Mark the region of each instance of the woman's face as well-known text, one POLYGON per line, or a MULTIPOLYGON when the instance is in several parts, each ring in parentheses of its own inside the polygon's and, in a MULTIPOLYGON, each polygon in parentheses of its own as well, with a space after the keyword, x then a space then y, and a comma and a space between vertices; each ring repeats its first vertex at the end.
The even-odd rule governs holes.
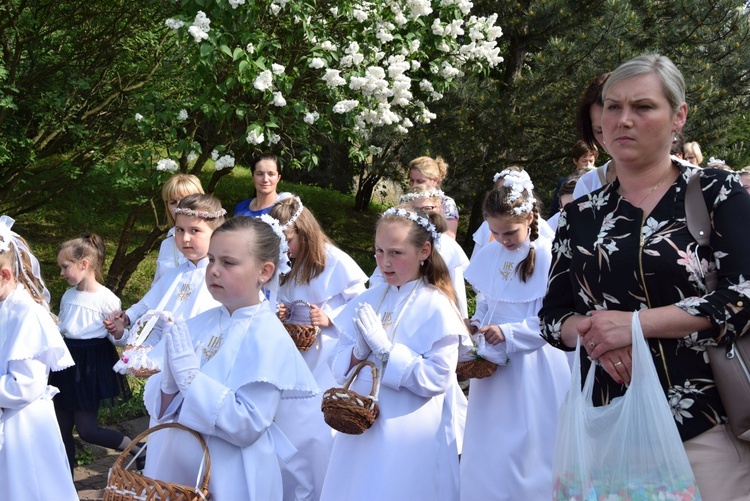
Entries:
POLYGON ((595 139, 599 144, 602 148, 606 150, 602 133, 602 126, 601 121, 603 108, 599 104, 595 103, 590 106, 589 113, 592 126, 592 131, 595 139))
POLYGON ((681 130, 687 116, 687 107, 685 103, 681 104, 676 113, 672 111, 657 75, 647 74, 625 80, 614 85, 605 97, 602 115, 602 130, 608 153, 614 158, 618 165, 630 165, 638 167, 646 167, 662 161, 669 156, 671 145, 675 132, 681 130))
POLYGON ((253 173, 253 180, 257 195, 268 195, 276 192, 277 185, 281 177, 279 173, 277 164, 273 160, 265 159, 258 162, 253 173))
POLYGON ((438 185, 438 181, 435 179, 430 179, 425 176, 422 172, 417 169, 410 170, 409 185, 410 188, 414 188, 416 186, 426 186, 429 188, 436 188, 438 185))

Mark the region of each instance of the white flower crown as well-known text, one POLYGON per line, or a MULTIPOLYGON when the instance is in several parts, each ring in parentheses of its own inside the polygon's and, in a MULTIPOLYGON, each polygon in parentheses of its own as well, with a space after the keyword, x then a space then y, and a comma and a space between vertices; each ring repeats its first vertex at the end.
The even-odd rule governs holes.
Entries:
POLYGON ((278 270, 280 274, 288 274, 291 270, 289 263, 289 258, 287 254, 289 248, 285 234, 279 221, 267 214, 262 214, 259 219, 270 226, 274 232, 280 239, 279 250, 279 265, 278 270))
POLYGON ((514 169, 507 168, 499 172, 495 173, 493 177, 493 184, 499 182, 497 181, 503 178, 504 178, 511 173, 515 172, 519 172, 518 170, 514 169))
POLYGON ((303 209, 303 205, 298 195, 293 197, 298 204, 298 208, 291 218, 283 225, 281 227, 282 230, 286 230, 290 228, 295 222, 301 214, 303 209))
POLYGON ((418 224, 431 234, 433 241, 437 241, 440 237, 440 234, 436 231, 436 227, 432 224, 428 218, 422 217, 416 213, 402 208, 391 207, 384 212, 382 216, 387 216, 392 215, 415 222, 418 224))
POLYGON ((525 171, 509 171, 504 177, 504 185, 512 191, 508 196, 508 201, 512 203, 522 197, 525 191, 527 194, 527 199, 520 206, 513 209, 513 213, 517 215, 532 212, 536 201, 533 192, 534 186, 527 172, 525 171))
POLYGON ((173 214, 176 215, 180 214, 189 216, 198 217, 204 219, 216 219, 225 215, 227 211, 223 208, 213 212, 201 211, 197 211, 193 209, 185 208, 177 208, 173 210, 173 214))
POLYGON ((412 202, 415 200, 423 198, 443 198, 445 193, 441 190, 429 190, 431 191, 417 192, 410 192, 402 195, 400 199, 400 204, 403 204, 412 202))

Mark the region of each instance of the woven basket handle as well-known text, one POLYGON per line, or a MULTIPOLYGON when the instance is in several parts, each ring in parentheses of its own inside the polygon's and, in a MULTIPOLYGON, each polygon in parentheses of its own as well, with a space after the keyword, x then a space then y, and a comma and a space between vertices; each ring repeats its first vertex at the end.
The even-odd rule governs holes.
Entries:
POLYGON ((371 370, 372 376, 372 383, 370 395, 374 400, 377 400, 378 392, 378 370, 375 365, 375 364, 367 360, 362 360, 356 367, 354 371, 347 381, 344 387, 345 390, 349 390, 350 386, 359 373, 365 366, 369 366, 371 370))
POLYGON ((125 447, 116 460, 113 466, 121 467, 132 448, 145 439, 149 435, 157 431, 167 428, 176 428, 191 433, 199 442, 202 448, 205 461, 205 470, 200 487, 203 491, 208 491, 211 470, 209 450, 205 441, 201 434, 185 426, 178 423, 163 423, 147 429, 134 438, 129 445, 125 447))

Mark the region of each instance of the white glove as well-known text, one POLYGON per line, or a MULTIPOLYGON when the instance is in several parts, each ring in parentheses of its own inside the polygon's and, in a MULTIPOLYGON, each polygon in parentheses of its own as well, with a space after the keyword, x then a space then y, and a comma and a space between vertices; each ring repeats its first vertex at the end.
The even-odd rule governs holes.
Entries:
POLYGON ((360 329, 356 324, 357 321, 356 316, 353 320, 355 324, 356 343, 353 349, 353 353, 354 357, 360 360, 364 360, 368 357, 372 350, 371 349, 363 335, 360 329))
POLYGON ((476 345, 476 352, 481 356, 482 353, 486 353, 487 352, 486 347, 486 340, 484 334, 476 334, 473 338, 476 345))
MULTIPOLYGON (((174 394, 178 392, 179 388, 173 375, 168 360, 165 360, 161 369, 161 382, 160 387, 162 392, 166 394, 174 394)), ((169 358, 169 351, 164 355, 169 358)))
POLYGON ((363 303, 355 310, 357 315, 354 321, 357 328, 360 332, 373 352, 384 361, 387 361, 387 356, 393 348, 393 343, 389 340, 386 332, 371 305, 367 303, 363 303))
POLYGON ((200 369, 200 360, 194 349, 191 336, 184 322, 179 322, 174 325, 169 333, 166 337, 167 345, 167 361, 172 374, 180 391, 186 391, 199 371, 200 369))

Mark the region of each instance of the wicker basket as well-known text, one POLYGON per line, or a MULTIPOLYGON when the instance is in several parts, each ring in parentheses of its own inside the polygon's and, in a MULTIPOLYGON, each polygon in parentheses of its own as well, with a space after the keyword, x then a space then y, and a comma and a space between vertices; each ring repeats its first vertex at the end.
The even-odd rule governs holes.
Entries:
POLYGON ((460 376, 472 379, 480 379, 493 375, 497 368, 497 364, 483 358, 479 357, 472 360, 459 362, 456 369, 456 373, 460 376))
POLYGON ((377 403, 377 396, 379 388, 378 370, 372 362, 361 361, 343 388, 332 388, 323 393, 322 404, 322 410, 325 422, 334 429, 340 432, 348 434, 362 434, 366 429, 370 428, 379 414, 379 409, 377 403), (372 373, 372 388, 369 396, 363 396, 348 389, 361 370, 364 366, 369 366, 372 373))
MULTIPOLYGON (((137 378, 147 378, 161 371, 158 369, 151 369, 144 367, 138 368, 131 366, 127 368, 128 373, 137 378)), ((150 346, 146 347, 127 344, 123 352, 124 353, 130 350, 150 350, 150 346)))
POLYGON ((180 501, 204 501, 210 499, 209 486, 211 469, 208 448, 202 436, 197 432, 177 423, 165 423, 148 429, 136 437, 119 455, 109 472, 108 481, 104 491, 103 501, 155 501, 159 500, 180 501), (205 470, 201 484, 196 487, 191 487, 169 482, 153 479, 128 470, 123 466, 132 447, 143 440, 150 434, 165 428, 177 428, 191 433, 200 443, 203 450, 205 463, 205 470))
MULTIPOLYGON (((312 347, 315 342, 320 331, 318 326, 290 323, 284 323, 285 328, 292 338, 297 348, 301 351, 307 351, 312 347)), ((297 300, 286 304, 290 311, 290 318, 295 307, 301 305, 311 307, 310 303, 301 300, 297 300)))

